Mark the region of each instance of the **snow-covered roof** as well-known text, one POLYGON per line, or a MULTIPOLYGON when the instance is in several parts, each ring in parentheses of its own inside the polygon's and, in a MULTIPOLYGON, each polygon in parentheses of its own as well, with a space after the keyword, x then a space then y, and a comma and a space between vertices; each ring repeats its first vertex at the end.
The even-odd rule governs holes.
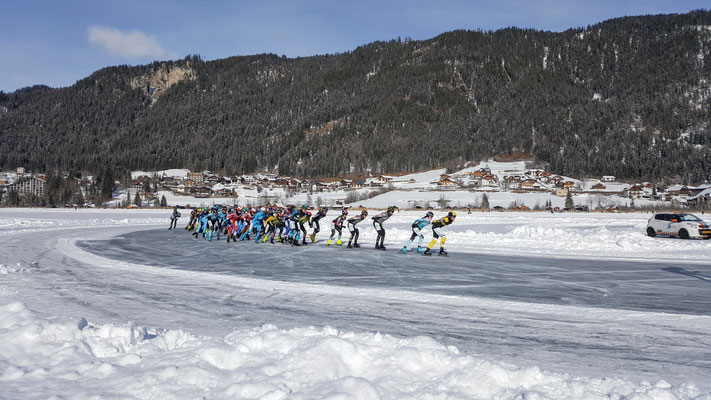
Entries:
POLYGON ((665 190, 668 192, 679 191, 684 188, 688 188, 688 186, 684 185, 674 185, 669 187, 665 190))
POLYGON ((689 200, 694 199, 705 197, 711 197, 711 188, 707 188, 696 195, 688 198, 689 200))

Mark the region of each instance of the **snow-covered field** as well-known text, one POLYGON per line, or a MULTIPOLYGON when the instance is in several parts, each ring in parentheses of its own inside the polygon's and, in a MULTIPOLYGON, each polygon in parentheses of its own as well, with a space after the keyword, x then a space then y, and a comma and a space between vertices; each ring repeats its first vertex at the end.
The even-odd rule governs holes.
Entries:
MULTIPOLYGON (((356 207, 360 205, 371 208, 385 208, 393 204, 399 208, 436 207, 441 200, 450 207, 466 208, 470 205, 477 205, 481 203, 484 192, 474 192, 462 190, 433 190, 424 187, 422 190, 395 190, 364 200, 360 200, 346 205, 356 207)), ((242 204, 259 204, 260 194, 255 190, 241 188, 236 190, 239 195, 238 199, 221 197, 198 198, 193 196, 178 195, 168 191, 157 191, 157 198, 165 196, 168 206, 202 206, 242 204)), ((565 199, 545 192, 531 193, 497 192, 486 192, 491 207, 509 208, 511 204, 524 205, 532 209, 537 205, 542 207, 550 200, 552 207, 564 207, 565 199)), ((347 198, 348 192, 341 190, 311 194, 305 193, 295 193, 287 198, 286 191, 279 189, 262 191, 261 196, 269 196, 270 200, 285 204, 315 204, 319 201, 326 206, 335 206, 338 200, 342 202, 347 198)), ((620 206, 625 207, 630 206, 630 199, 616 196, 606 196, 594 194, 577 194, 572 197, 576 205, 588 205, 590 209, 616 207, 620 206)), ((669 208, 669 203, 645 199, 636 199, 635 203, 637 207, 656 207, 660 209, 669 208)), ((371 188, 356 189, 361 196, 376 190, 371 188)), ((125 195, 123 194, 112 203, 117 206, 125 195)))
MULTIPOLYGON (((452 398, 711 399, 711 247, 711 242, 646 237, 643 231, 650 214, 461 213, 455 224, 447 229, 449 258, 334 248, 318 244, 299 249, 250 243, 230 244, 191 239, 184 231, 167 231, 169 211, 0 209, 0 399, 77 398, 448 399, 452 398)), ((423 213, 402 211, 387 222, 386 246, 396 251, 409 236, 409 223, 423 213)), ((361 243, 371 246, 375 238, 373 226, 363 225, 361 243)))
MULTIPOLYGON (((553 193, 555 186, 551 183, 543 184, 540 191, 527 192, 515 189, 516 183, 510 184, 510 190, 502 190, 501 186, 468 190, 463 187, 438 185, 441 175, 446 173, 446 169, 441 168, 398 176, 388 176, 387 189, 392 191, 370 199, 356 201, 348 205, 383 208, 391 205, 413 209, 417 206, 442 208, 442 201, 448 206, 460 208, 477 207, 481 202, 483 194, 486 193, 491 207, 509 208, 513 204, 533 209, 536 205, 543 208, 548 200, 553 206, 563 208, 566 198, 557 196, 553 193)), ((231 205, 236 202, 253 205, 271 202, 281 204, 319 204, 329 206, 342 205, 349 195, 356 193, 363 198, 370 193, 377 193, 380 189, 369 187, 354 189, 340 189, 321 192, 288 192, 282 188, 265 188, 261 190, 240 184, 216 184, 213 189, 229 189, 235 192, 235 197, 197 197, 163 190, 157 192, 157 199, 165 196, 168 206, 209 206, 218 204, 231 205)), ((591 209, 632 206, 630 197, 611 193, 621 193, 632 185, 627 183, 606 182, 603 190, 590 190, 599 180, 580 181, 571 177, 562 176, 563 179, 574 183, 587 193, 574 193, 573 198, 576 205, 586 205, 591 209)), ((527 169, 525 161, 509 162, 498 162, 489 160, 453 173, 452 176, 466 186, 469 174, 482 168, 488 169, 500 182, 504 182, 506 175, 522 176, 527 169)), ((133 171, 131 174, 134 179, 140 176, 185 178, 190 171, 185 169, 173 169, 160 171, 133 171)), ((636 199, 633 206, 644 207, 669 208, 669 202, 647 199, 636 199)), ((118 207, 127 192, 122 191, 119 196, 109 205, 118 207)))

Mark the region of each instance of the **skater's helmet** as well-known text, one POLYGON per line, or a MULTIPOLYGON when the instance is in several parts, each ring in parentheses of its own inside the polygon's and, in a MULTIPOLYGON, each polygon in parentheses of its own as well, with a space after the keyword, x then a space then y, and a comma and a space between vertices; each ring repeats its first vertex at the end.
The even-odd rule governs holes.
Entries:
POLYGON ((342 211, 342 215, 348 215, 348 211, 347 209, 343 209, 342 211))
POLYGON ((387 209, 387 213, 390 214, 394 213, 394 208, 393 206, 389 206, 387 209))
POLYGON ((306 212, 308 213, 306 213, 308 217, 311 217, 312 215, 313 214, 309 211, 306 212))
POLYGON ((361 215, 365 216, 369 215, 368 214, 367 210, 362 210, 361 215))
POLYGON ((307 210, 308 206, 309 205, 304 204, 303 206, 302 204, 302 209, 305 210, 307 210))
POLYGON ((433 212, 429 211, 428 211, 425 216, 425 218, 433 218, 434 216, 433 212))
POLYGON ((454 211, 450 211, 448 214, 448 216, 451 220, 452 219, 456 218, 456 213, 454 211))

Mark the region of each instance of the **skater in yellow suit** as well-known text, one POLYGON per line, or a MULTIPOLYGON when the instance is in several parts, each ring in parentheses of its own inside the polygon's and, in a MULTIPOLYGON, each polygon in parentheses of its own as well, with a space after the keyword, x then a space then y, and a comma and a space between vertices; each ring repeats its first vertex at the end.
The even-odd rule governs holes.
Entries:
POLYGON ((444 245, 446 240, 446 236, 443 231, 442 228, 446 226, 451 225, 454 221, 456 217, 456 212, 450 211, 446 217, 436 220, 432 222, 433 235, 433 239, 429 244, 423 255, 431 256, 431 252, 432 247, 436 244, 439 238, 441 238, 440 247, 440 256, 446 256, 448 253, 444 249, 444 245))

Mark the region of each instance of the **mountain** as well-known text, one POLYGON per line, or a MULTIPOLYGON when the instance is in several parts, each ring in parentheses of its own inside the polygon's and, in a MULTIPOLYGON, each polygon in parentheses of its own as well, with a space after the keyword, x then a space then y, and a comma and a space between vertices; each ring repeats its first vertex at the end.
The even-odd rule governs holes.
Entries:
POLYGON ((238 173, 267 168, 289 175, 320 176, 369 170, 374 173, 418 170, 441 165, 454 165, 500 153, 524 152, 549 163, 552 172, 574 176, 614 175, 631 179, 659 179, 679 176, 692 183, 711 178, 711 58, 711 12, 699 10, 687 14, 625 17, 559 33, 512 28, 495 31, 451 31, 425 41, 396 40, 370 43, 347 53, 296 58, 268 54, 234 57, 206 62, 198 56, 140 66, 106 67, 70 87, 55 89, 40 85, 0 95, 0 170, 20 166, 35 170, 61 169, 95 171, 108 164, 121 171, 132 169, 160 169, 180 167, 238 173))

